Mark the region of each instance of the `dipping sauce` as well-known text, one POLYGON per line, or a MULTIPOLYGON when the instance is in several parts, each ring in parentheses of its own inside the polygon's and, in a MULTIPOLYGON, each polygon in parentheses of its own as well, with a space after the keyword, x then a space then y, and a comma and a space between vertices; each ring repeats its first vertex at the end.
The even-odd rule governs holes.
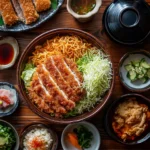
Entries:
POLYGON ((96 0, 72 0, 71 3, 71 7, 74 12, 81 15, 84 15, 93 10, 96 5, 96 0))
POLYGON ((12 46, 10 44, 6 43, 7 44, 1 44, 0 47, 0 65, 6 65, 10 63, 13 59, 14 55, 14 50, 12 46))

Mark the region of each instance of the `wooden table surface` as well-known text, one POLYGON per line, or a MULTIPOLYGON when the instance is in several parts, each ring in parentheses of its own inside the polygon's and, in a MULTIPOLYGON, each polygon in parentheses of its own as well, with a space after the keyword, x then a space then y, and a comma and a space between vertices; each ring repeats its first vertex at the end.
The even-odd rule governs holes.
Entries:
MULTIPOLYGON (((146 142, 137 146, 126 146, 116 142, 108 136, 106 132, 105 131, 103 122, 105 113, 107 109, 107 106, 113 101, 118 98, 122 95, 128 93, 130 93, 130 91, 126 90, 121 84, 119 80, 118 73, 118 63, 121 57, 126 53, 130 51, 142 49, 144 49, 150 52, 150 38, 149 38, 142 44, 137 46, 131 47, 120 45, 110 40, 105 33, 105 32, 102 26, 102 18, 104 11, 106 8, 111 2, 111 0, 103 0, 103 3, 100 9, 98 14, 93 18, 93 20, 87 23, 80 23, 77 21, 67 12, 66 7, 66 0, 63 5, 56 15, 51 19, 37 28, 33 30, 27 32, 17 33, 6 33, 0 32, 0 36, 11 36, 15 37, 18 41, 20 46, 20 54, 21 54, 30 41, 40 34, 52 29, 61 28, 65 27, 66 28, 76 28, 89 32, 93 34, 101 40, 105 45, 105 46, 113 57, 113 61, 115 68, 115 85, 112 96, 111 96, 107 105, 103 110, 99 112, 96 116, 89 120, 91 122, 97 127, 100 133, 101 137, 101 144, 100 149, 103 150, 127 150, 131 149, 138 150, 150 149, 150 139, 146 142)), ((19 107, 16 112, 12 115, 8 117, 3 118, 3 119, 8 121, 14 125, 17 128, 18 132, 26 125, 34 121, 37 121, 46 122, 45 120, 39 117, 30 110, 25 102, 20 95, 20 103, 19 107)), ((10 82, 11 83, 17 86, 16 77, 16 69, 17 63, 11 68, 6 70, 0 71, 0 81, 10 82)), ((60 139, 63 128, 64 129, 65 125, 57 124, 57 125, 49 123, 51 127, 53 127, 57 133, 59 137, 59 143, 58 150, 62 150, 60 139)), ((149 92, 143 93, 142 94, 149 98, 150 98, 150 90, 149 92)))

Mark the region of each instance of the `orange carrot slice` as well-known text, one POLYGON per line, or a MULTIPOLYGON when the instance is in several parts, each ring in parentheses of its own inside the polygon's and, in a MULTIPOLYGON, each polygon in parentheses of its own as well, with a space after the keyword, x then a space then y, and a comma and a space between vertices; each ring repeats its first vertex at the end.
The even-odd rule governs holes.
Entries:
POLYGON ((77 135, 74 133, 68 133, 68 139, 71 144, 79 150, 82 150, 81 146, 79 145, 77 135))

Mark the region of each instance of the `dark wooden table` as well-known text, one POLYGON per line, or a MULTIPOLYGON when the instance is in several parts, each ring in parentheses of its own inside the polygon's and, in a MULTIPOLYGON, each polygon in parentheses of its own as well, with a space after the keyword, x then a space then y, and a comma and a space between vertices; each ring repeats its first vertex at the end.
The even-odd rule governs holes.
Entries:
MULTIPOLYGON (((118 73, 118 63, 121 57, 126 53, 130 51, 136 50, 143 49, 150 51, 150 38, 149 38, 142 44, 135 47, 130 47, 122 45, 120 45, 110 40, 105 33, 105 32, 102 26, 102 19, 104 11, 106 8, 111 2, 111 0, 103 0, 103 3, 100 9, 98 14, 93 18, 93 20, 87 23, 80 23, 77 21, 67 12, 66 7, 66 0, 63 5, 56 15, 51 19, 37 28, 33 30, 27 32, 17 33, 6 33, 0 32, 0 36, 11 36, 15 37, 18 41, 20 46, 20 55, 29 42, 37 36, 49 30, 59 28, 76 28, 89 32, 93 34, 97 37, 105 44, 105 48, 107 48, 112 56, 113 56, 113 61, 115 68, 115 85, 112 96, 111 97, 105 108, 89 121, 96 125, 100 133, 101 137, 101 145, 100 149, 103 150, 129 150, 127 149, 139 150, 150 149, 150 140, 144 143, 137 146, 126 146, 116 142, 108 136, 106 132, 105 131, 103 122, 104 118, 107 108, 112 101, 113 101, 122 95, 128 93, 130 93, 130 91, 126 90, 121 84, 119 80, 118 73)), ((3 119, 8 121, 14 125, 17 128, 18 132, 26 125, 34 121, 37 121, 46 122, 45 120, 39 117, 30 110, 25 102, 20 95, 20 103, 19 107, 16 112, 12 115, 8 117, 3 118, 3 119)), ((0 71, 0 81, 4 81, 9 82, 13 84, 17 87, 16 76, 16 71, 17 63, 11 68, 6 70, 0 71)), ((49 123, 51 127, 53 127, 56 131, 59 137, 59 143, 58 150, 62 150, 60 139, 63 128, 64 129, 65 125, 58 124, 58 125, 51 124, 49 123)), ((149 92, 143 93, 142 94, 149 98, 150 98, 150 90, 149 92)))

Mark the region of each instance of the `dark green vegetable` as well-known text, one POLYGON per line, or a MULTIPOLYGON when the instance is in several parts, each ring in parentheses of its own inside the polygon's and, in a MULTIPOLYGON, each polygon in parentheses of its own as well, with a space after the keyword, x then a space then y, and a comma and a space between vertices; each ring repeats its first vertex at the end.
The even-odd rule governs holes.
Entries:
POLYGON ((51 0, 51 5, 53 9, 56 9, 58 5, 58 0, 51 0))
POLYGON ((13 131, 10 127, 0 124, 0 150, 12 150, 13 147, 16 142, 16 139, 13 131))
POLYGON ((0 18, 0 26, 4 25, 4 22, 1 16, 0 18))
POLYGON ((73 130, 76 135, 77 135, 79 144, 83 149, 86 148, 90 148, 91 146, 91 142, 93 138, 93 136, 92 132, 90 132, 87 128, 82 125, 79 126, 73 130))
POLYGON ((132 61, 128 64, 124 66, 125 68, 128 72, 127 71, 127 76, 131 81, 132 82, 137 81, 135 80, 140 80, 144 83, 146 83, 150 78, 150 64, 147 63, 145 59, 145 58, 140 59, 142 60, 138 60, 132 61))

